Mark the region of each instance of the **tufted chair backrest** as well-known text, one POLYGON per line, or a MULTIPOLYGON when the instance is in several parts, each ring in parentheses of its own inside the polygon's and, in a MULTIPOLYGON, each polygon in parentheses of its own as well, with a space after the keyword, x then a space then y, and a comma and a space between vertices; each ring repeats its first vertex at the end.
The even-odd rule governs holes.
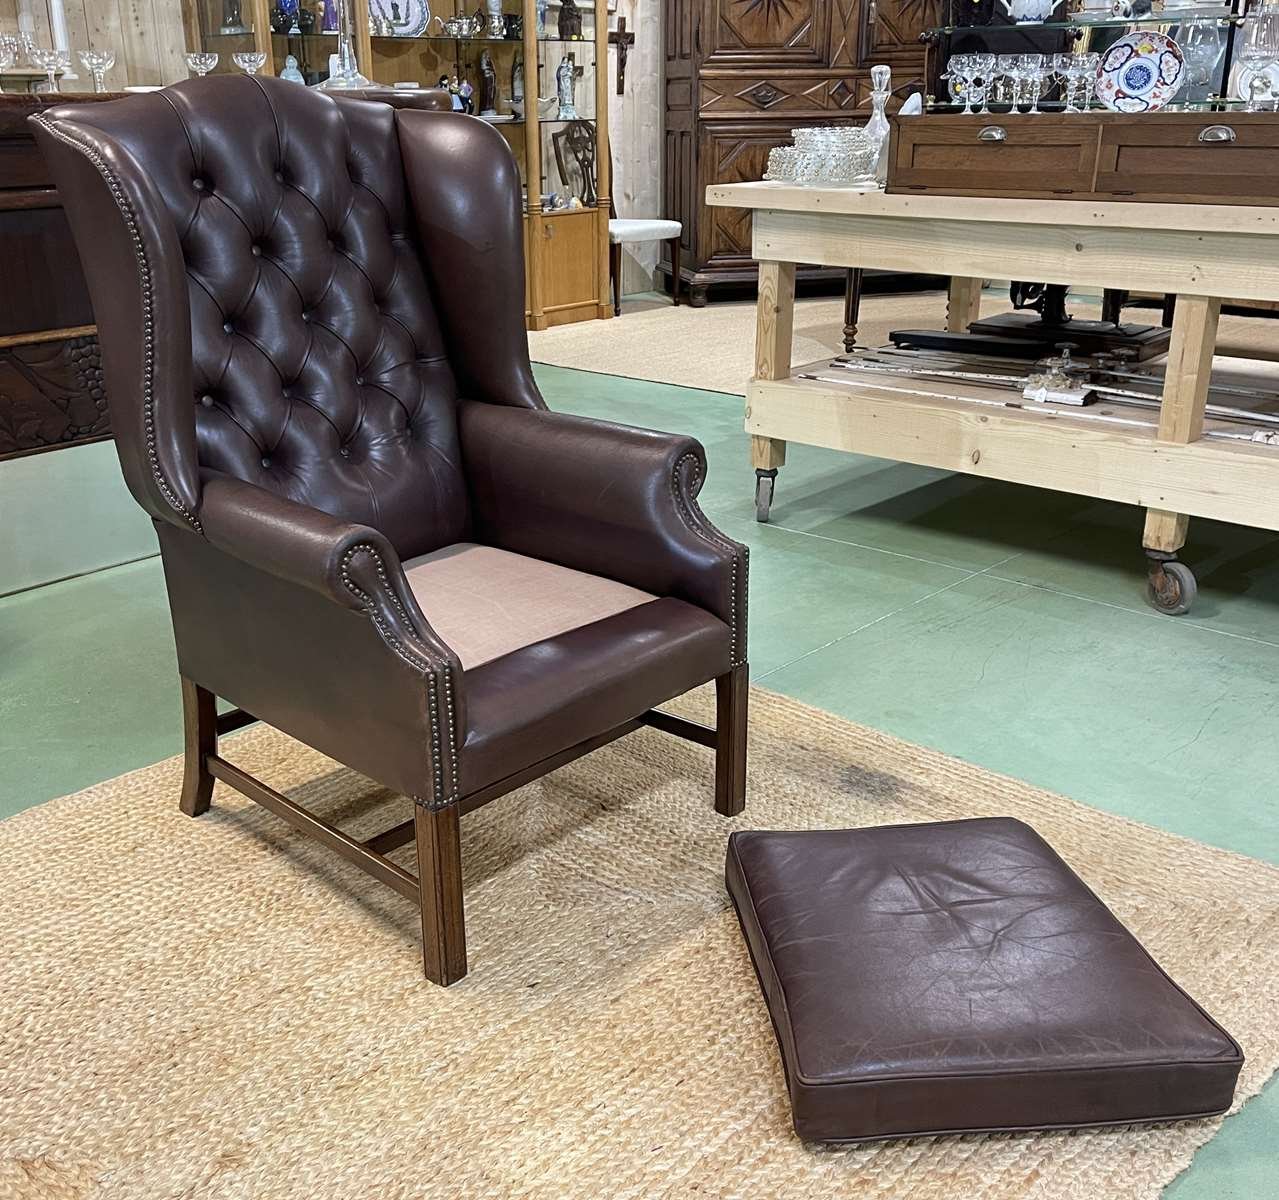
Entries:
MULTIPOLYGON (((457 387, 416 243, 392 108, 359 100, 335 101, 292 83, 244 76, 211 76, 142 96, 82 108, 74 117, 109 145, 116 204, 139 224, 152 262, 140 274, 143 289, 175 271, 175 263, 154 261, 179 255, 189 321, 189 380, 180 366, 140 388, 148 408, 136 422, 116 421, 117 439, 133 439, 133 470, 154 476, 129 483, 182 509, 198 510, 198 474, 221 471, 344 519, 373 526, 406 558, 463 538, 469 517, 456 426, 457 387)), ((150 319, 182 337, 180 313, 152 312, 150 319)), ((105 353, 110 361, 113 323, 98 313, 105 353)), ((181 357, 185 349, 168 344, 152 353, 181 357)), ((121 278, 122 302, 132 280, 121 278)), ((116 347, 121 360, 134 348, 116 347)))

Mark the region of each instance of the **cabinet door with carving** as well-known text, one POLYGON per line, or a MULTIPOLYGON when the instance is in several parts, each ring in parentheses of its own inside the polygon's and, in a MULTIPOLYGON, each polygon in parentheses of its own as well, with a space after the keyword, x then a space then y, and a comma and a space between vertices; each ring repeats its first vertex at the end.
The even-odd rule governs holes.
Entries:
MULTIPOLYGON (((698 150, 699 170, 699 196, 704 196, 706 187, 713 183, 733 183, 759 180, 765 172, 770 148, 790 142, 793 123, 789 121, 753 121, 747 122, 706 122, 701 125, 698 150)), ((738 268, 752 275, 755 269, 751 251, 751 214, 750 210, 705 206, 700 224, 696 255, 698 263, 720 269, 738 268)))
POLYGON ((821 66, 827 64, 830 18, 830 0, 701 0, 700 20, 696 36, 704 67, 794 66, 821 66))

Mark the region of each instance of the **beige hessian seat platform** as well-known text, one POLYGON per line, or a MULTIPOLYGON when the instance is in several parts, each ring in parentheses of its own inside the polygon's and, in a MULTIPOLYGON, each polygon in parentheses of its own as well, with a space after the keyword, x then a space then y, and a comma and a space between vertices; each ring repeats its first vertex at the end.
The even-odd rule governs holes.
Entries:
POLYGON ((459 542, 403 563, 409 586, 429 623, 458 656, 464 670, 471 670, 512 652, 658 599, 652 594, 612 580, 488 546, 459 542))

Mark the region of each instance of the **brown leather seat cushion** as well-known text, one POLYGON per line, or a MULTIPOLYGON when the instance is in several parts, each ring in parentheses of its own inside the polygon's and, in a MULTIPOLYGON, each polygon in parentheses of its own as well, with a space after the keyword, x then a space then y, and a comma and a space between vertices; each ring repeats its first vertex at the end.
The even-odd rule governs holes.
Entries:
POLYGON ((728 842, 727 879, 775 1027, 799 1136, 815 1141, 851 1141, 944 1132, 1062 1128, 1185 1118, 1220 1113, 1229 1107, 1243 1056, 1234 1040, 1182 991, 1034 830, 1012 818, 985 819, 836 831, 734 833, 728 842))

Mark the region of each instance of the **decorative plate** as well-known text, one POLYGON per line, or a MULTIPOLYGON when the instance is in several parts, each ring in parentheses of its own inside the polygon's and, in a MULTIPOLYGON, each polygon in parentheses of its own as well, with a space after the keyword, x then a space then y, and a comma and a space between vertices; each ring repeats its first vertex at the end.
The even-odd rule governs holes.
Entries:
POLYGON ((371 0, 370 9, 377 15, 383 16, 389 23, 393 36, 402 37, 415 37, 424 35, 432 16, 428 0, 371 0))
MULTIPOLYGON (((1227 91, 1228 95, 1245 101, 1250 100, 1252 80, 1258 72, 1250 65, 1236 62, 1231 72, 1231 78, 1227 91)), ((1265 101, 1279 96, 1279 63, 1266 68, 1265 73, 1270 81, 1271 89, 1270 93, 1261 93, 1260 98, 1265 101)))
POLYGON ((1156 31, 1141 30, 1127 34, 1119 39, 1103 54, 1097 73, 1096 96, 1105 106, 1114 111, 1133 113, 1159 110, 1171 100, 1180 88, 1185 67, 1183 52, 1172 39, 1156 31))

